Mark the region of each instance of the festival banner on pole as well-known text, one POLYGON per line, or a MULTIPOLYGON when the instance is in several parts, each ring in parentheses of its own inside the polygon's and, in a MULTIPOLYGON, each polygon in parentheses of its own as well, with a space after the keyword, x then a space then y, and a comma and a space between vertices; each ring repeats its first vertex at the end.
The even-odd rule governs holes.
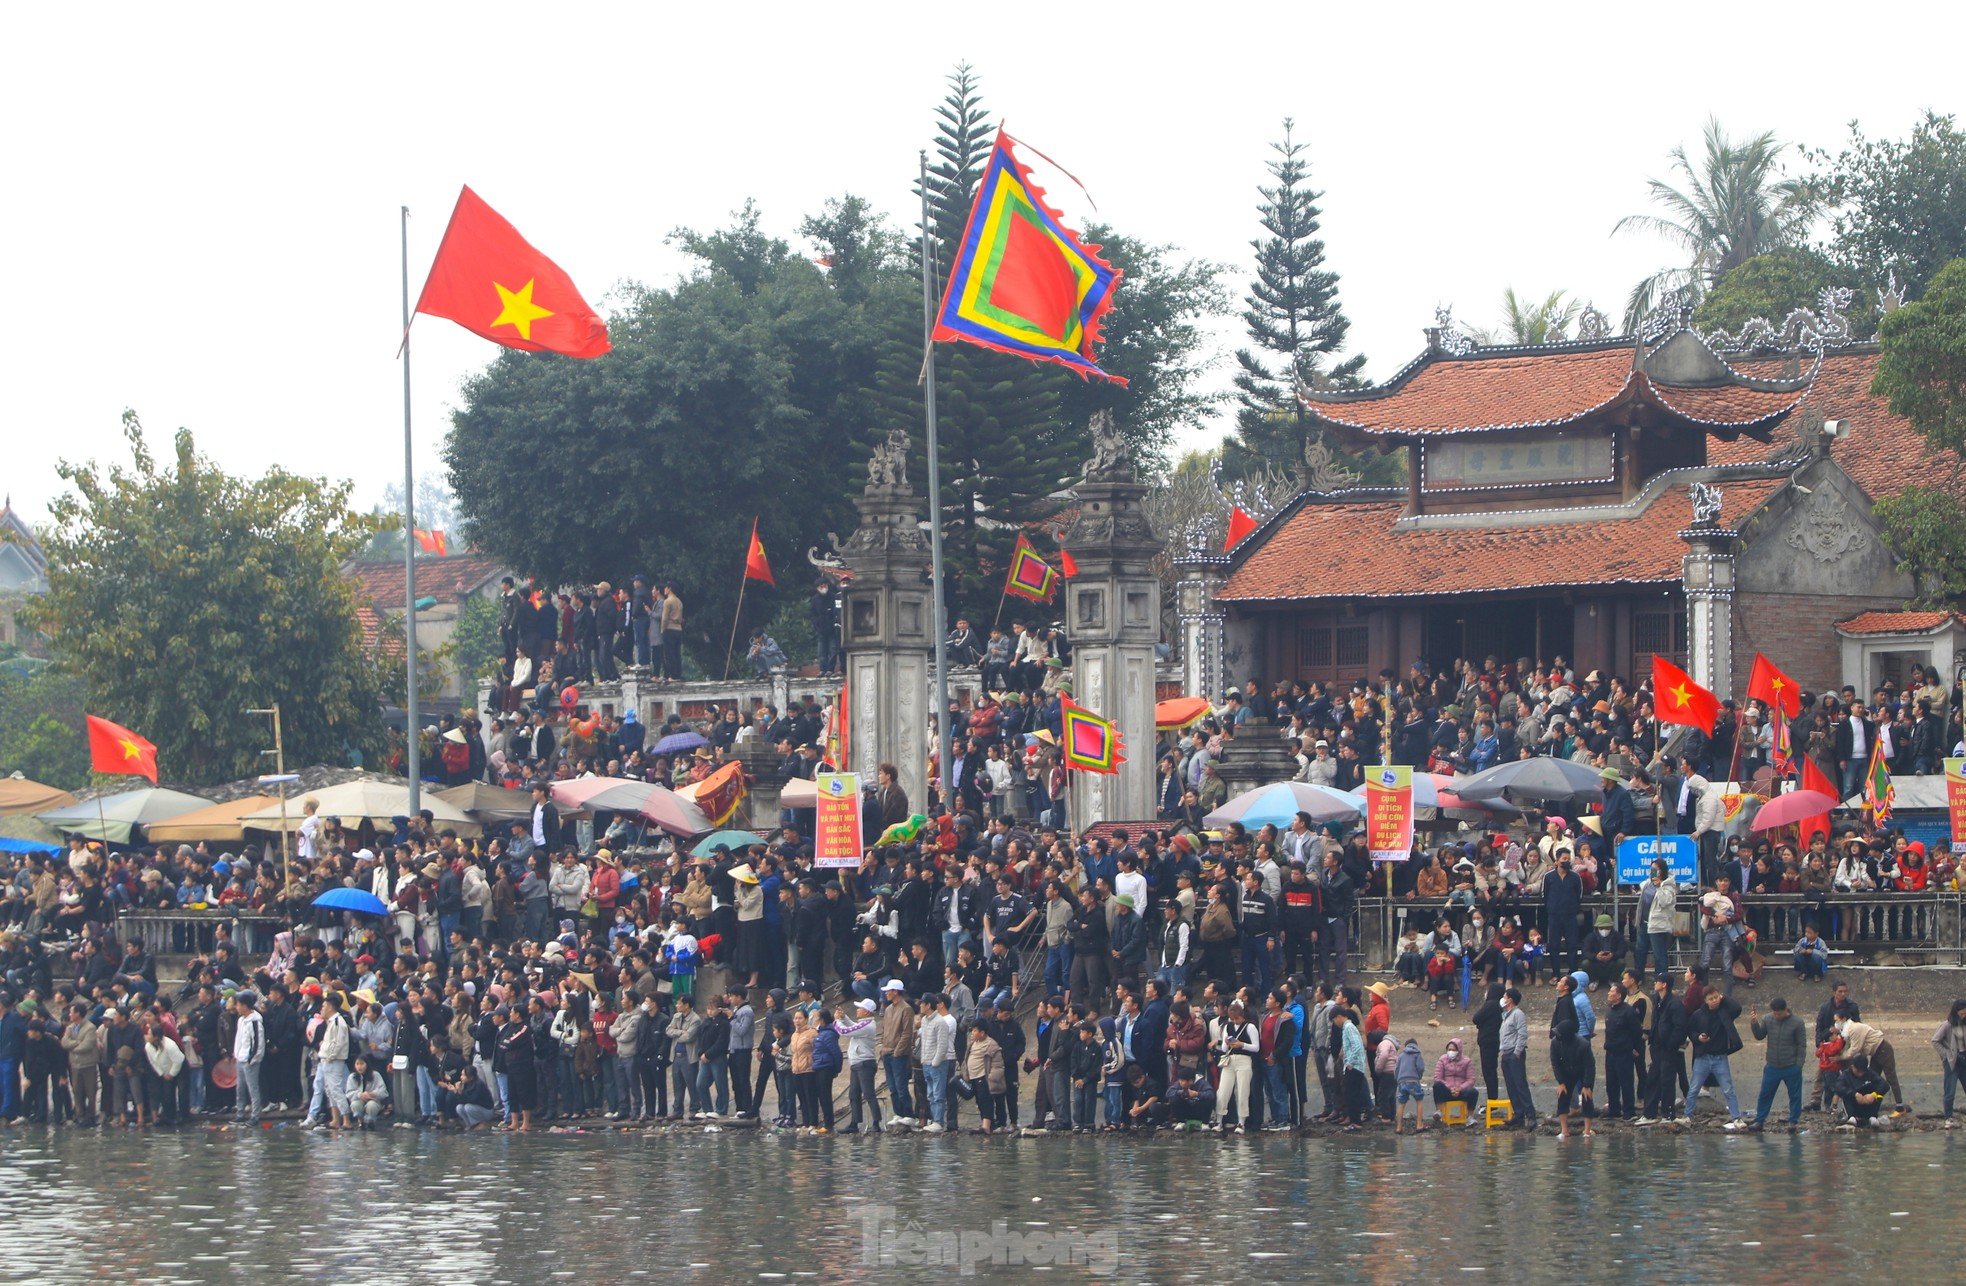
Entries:
POLYGON ((1966 758, 1947 758, 1944 763, 1948 810, 1951 826, 1951 851, 1956 854, 1966 853, 1966 758))
POLYGON ((1366 830, 1371 859, 1375 862, 1405 861, 1410 854, 1414 838, 1415 822, 1412 767, 1403 765, 1372 766, 1366 773, 1366 830))
POLYGON ((814 866, 823 869, 858 868, 864 851, 861 820, 859 775, 854 773, 820 773, 815 775, 817 805, 814 866))

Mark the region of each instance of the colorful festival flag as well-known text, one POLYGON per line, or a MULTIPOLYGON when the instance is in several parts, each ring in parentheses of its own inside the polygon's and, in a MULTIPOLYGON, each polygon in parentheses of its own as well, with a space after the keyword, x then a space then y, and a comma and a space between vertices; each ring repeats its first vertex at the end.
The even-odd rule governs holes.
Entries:
POLYGON ((1057 572, 1040 557, 1024 535, 1017 537, 1003 592, 1036 602, 1049 602, 1055 593, 1057 572))
POLYGON ((1687 673, 1663 657, 1655 654, 1653 660, 1653 687, 1655 711, 1659 721, 1697 727, 1711 736, 1720 707, 1718 698, 1710 691, 1694 682, 1687 673))
POLYGON ((1094 376, 1121 384, 1127 381, 1102 370, 1094 360, 1101 324, 1121 275, 1060 221, 1013 152, 1011 138, 1001 131, 980 179, 963 237, 959 243, 932 335, 932 341, 961 341, 1035 360, 1061 364, 1085 377, 1094 376))
POLYGON ((1789 718, 1795 718, 1800 712, 1800 694, 1797 684, 1764 655, 1757 651, 1754 659, 1747 691, 1748 699, 1759 701, 1767 708, 1789 718))
POLYGON ((1771 715, 1771 763, 1778 776, 1787 777, 1794 768, 1794 757, 1789 720, 1776 713, 1771 715))
POLYGON ((850 713, 847 703, 848 687, 847 681, 843 676, 838 692, 827 714, 823 756, 826 762, 837 768, 843 768, 848 762, 849 745, 848 724, 850 713))
POLYGON ((157 749, 153 743, 117 723, 91 715, 85 715, 93 771, 102 773, 140 775, 154 783, 158 782, 157 749))
POLYGON ((446 532, 442 530, 432 530, 414 529, 413 534, 418 547, 424 552, 439 557, 448 556, 448 545, 446 532))
POLYGON ((709 774, 694 788, 693 801, 715 827, 723 827, 731 822, 747 793, 747 783, 741 762, 733 760, 709 774))
POLYGON ((754 516, 754 522, 747 550, 745 566, 745 578, 759 580, 775 587, 775 581, 758 534, 758 521, 754 516))
POLYGON ((1124 759, 1124 745, 1117 726, 1080 706, 1060 693, 1062 725, 1061 750, 1067 768, 1102 774, 1114 774, 1124 759))
POLYGON ((1888 766, 1882 754, 1882 738, 1874 738, 1863 788, 1863 807, 1870 816, 1873 825, 1882 826, 1890 821, 1894 799, 1894 790, 1888 766))
POLYGON ((1229 551, 1259 527, 1258 521, 1238 504, 1233 508, 1229 519, 1226 538, 1223 548, 1225 553, 1229 551))
POLYGON ((610 351, 606 322, 591 309, 564 271, 531 245, 467 186, 463 188, 414 311, 447 318, 472 332, 510 348, 593 359, 610 351))

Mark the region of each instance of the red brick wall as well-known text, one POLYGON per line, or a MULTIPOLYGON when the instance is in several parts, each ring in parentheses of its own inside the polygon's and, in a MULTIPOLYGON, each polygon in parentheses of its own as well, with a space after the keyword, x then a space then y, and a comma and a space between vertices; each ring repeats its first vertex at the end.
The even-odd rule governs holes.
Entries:
POLYGON ((1737 700, 1745 690, 1755 653, 1761 651, 1796 680, 1805 691, 1818 692, 1842 685, 1841 641, 1834 624, 1867 610, 1895 610, 1902 607, 1902 599, 1853 596, 1792 595, 1742 592, 1735 597, 1733 678, 1737 700))

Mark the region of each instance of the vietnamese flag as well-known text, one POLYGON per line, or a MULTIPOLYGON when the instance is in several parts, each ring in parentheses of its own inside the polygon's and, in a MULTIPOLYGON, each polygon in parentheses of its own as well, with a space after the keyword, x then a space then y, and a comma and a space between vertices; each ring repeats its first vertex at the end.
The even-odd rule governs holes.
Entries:
POLYGON ((1256 530, 1259 524, 1256 519, 1237 504, 1233 509, 1229 520, 1224 548, 1225 552, 1231 550, 1244 539, 1256 530))
POLYGON ((93 771, 109 774, 142 775, 154 784, 158 781, 157 750, 154 744, 119 724, 91 715, 85 715, 93 771))
POLYGON ((565 272, 531 245, 467 186, 463 188, 414 311, 447 318, 472 332, 510 348, 590 359, 611 351, 605 322, 590 308, 565 272))
POLYGON ((745 578, 759 580, 775 587, 775 582, 758 534, 757 519, 754 518, 753 530, 750 536, 745 565, 745 578))
POLYGON ((1710 691, 1695 683, 1687 673, 1661 656, 1655 654, 1653 660, 1653 687, 1655 711, 1658 721, 1694 726, 1711 735, 1720 706, 1718 698, 1710 691))
POLYGON ((1747 691, 1749 699, 1759 701, 1767 708, 1789 718, 1797 717, 1800 709, 1799 691, 1796 683, 1763 654, 1756 652, 1747 691))

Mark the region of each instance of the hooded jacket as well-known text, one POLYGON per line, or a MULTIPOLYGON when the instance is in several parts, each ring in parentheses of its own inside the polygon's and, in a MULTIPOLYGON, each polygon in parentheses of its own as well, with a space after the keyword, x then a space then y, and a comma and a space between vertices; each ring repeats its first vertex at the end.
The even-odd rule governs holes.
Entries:
POLYGON ((1450 1039, 1443 1054, 1436 1062, 1434 1069, 1434 1081, 1452 1094, 1461 1094, 1475 1087, 1476 1080, 1476 1064, 1463 1055, 1461 1042, 1457 1039, 1450 1039))

